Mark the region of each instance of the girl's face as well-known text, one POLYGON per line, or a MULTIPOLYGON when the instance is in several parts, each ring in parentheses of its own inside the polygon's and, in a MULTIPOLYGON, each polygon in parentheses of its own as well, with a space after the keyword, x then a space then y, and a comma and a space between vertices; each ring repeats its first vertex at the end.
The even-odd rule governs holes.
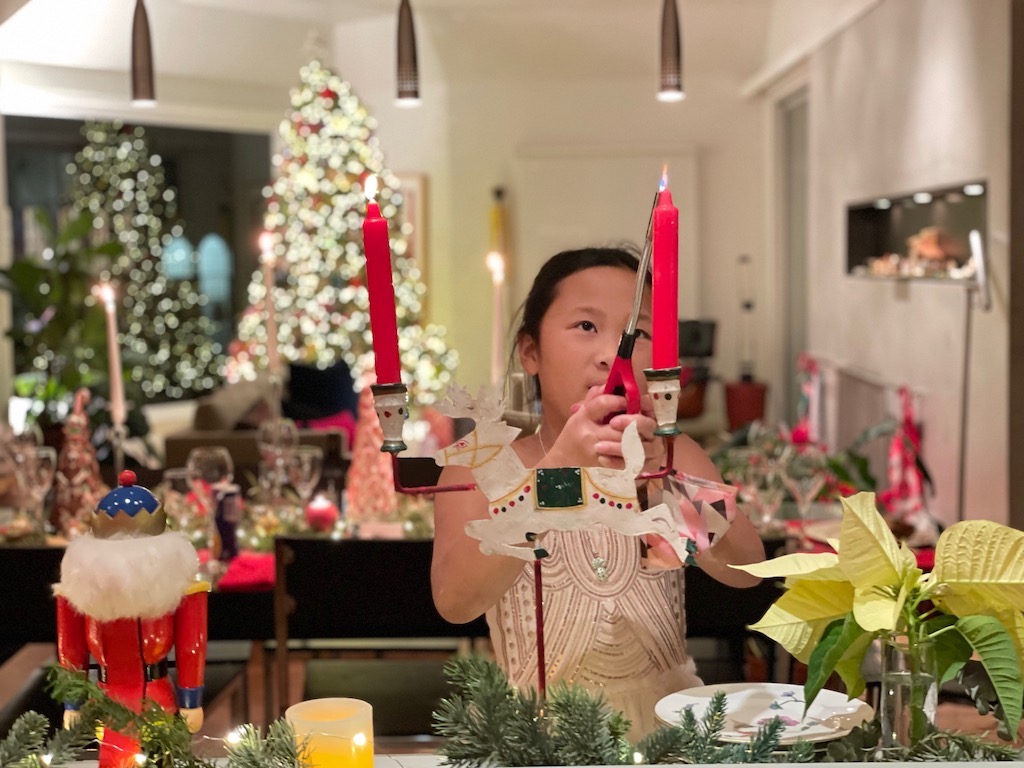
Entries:
MULTIPOLYGON (((555 298, 540 322, 540 338, 524 337, 519 344, 520 359, 525 373, 539 376, 543 410, 546 420, 561 428, 570 413, 571 405, 584 399, 590 387, 604 385, 632 308, 636 274, 624 268, 604 266, 585 269, 564 278, 556 287, 555 298)), ((645 295, 637 328, 638 332, 632 358, 634 373, 642 393, 647 391, 642 369, 651 367, 651 304, 648 290, 645 295)))

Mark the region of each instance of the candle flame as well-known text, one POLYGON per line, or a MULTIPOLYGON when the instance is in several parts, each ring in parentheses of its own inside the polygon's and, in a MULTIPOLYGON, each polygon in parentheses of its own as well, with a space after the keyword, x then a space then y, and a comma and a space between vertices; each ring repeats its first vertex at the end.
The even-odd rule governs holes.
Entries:
POLYGON ((364 189, 365 195, 368 201, 374 201, 378 190, 378 185, 377 176, 370 174, 365 181, 364 189))
POLYGON ((98 286, 98 292, 101 299, 109 309, 115 306, 116 295, 112 286, 108 283, 103 283, 98 286))
POLYGON ((269 259, 274 245, 274 234, 268 231, 264 231, 259 237, 259 249, 266 259, 269 259))
POLYGON ((487 255, 485 263, 491 274, 493 282, 498 283, 504 281, 505 271, 505 264, 504 259, 500 253, 496 251, 492 251, 487 255))
POLYGON ((353 737, 353 744, 356 746, 365 746, 368 740, 364 732, 357 732, 353 737))
POLYGON ((667 164, 663 165, 663 169, 661 177, 659 184, 659 192, 665 190, 668 186, 668 175, 667 164))

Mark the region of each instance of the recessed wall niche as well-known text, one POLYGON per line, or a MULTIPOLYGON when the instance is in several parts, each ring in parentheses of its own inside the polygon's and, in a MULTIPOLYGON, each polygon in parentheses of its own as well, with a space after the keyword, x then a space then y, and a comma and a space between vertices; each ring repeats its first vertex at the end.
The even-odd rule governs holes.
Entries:
POLYGON ((985 181, 975 181, 946 187, 923 190, 901 195, 886 196, 847 206, 847 272, 854 275, 881 278, 910 279, 971 279, 974 274, 969 242, 969 232, 978 229, 984 243, 987 223, 987 185, 985 181))

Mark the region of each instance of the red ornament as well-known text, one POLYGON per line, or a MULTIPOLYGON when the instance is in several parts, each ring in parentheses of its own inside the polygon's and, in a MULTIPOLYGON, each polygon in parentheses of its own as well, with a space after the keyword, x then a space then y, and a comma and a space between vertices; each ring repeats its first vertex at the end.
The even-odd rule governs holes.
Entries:
POLYGON ((338 94, 334 91, 329 88, 325 88, 320 92, 320 96, 326 99, 336 100, 338 98, 338 94))
POLYGON ((311 529, 318 532, 325 533, 330 531, 338 520, 340 515, 338 507, 325 496, 317 496, 312 499, 305 509, 306 520, 311 529))
POLYGON ((124 486, 131 486, 135 485, 137 478, 136 474, 131 470, 124 470, 119 474, 118 479, 119 485, 124 486))

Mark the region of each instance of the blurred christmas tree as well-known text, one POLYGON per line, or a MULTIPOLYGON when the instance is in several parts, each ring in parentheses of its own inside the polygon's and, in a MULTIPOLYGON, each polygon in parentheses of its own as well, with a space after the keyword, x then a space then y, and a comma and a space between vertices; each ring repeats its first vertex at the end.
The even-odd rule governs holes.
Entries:
POLYGON ((88 143, 67 167, 72 179, 71 199, 74 212, 87 212, 93 216, 93 237, 96 242, 118 241, 122 252, 98 276, 113 283, 120 299, 120 328, 124 362, 132 381, 140 387, 147 398, 174 399, 212 389, 219 384, 223 355, 221 345, 210 338, 216 329, 202 311, 205 300, 193 279, 170 280, 164 270, 162 253, 172 238, 181 234, 181 226, 173 223, 176 217, 176 191, 165 183, 161 157, 148 151, 144 128, 92 122, 84 124, 82 132, 88 143))
MULTIPOLYGON (((362 185, 369 173, 377 176, 380 184, 379 200, 383 214, 389 220, 402 368, 412 373, 409 382, 412 401, 423 405, 439 400, 457 363, 457 354, 446 345, 444 327, 421 324, 422 299, 426 289, 418 266, 408 251, 409 226, 404 221, 399 180, 386 167, 375 135, 376 123, 347 84, 316 60, 301 69, 301 85, 292 91, 290 112, 279 128, 286 147, 275 161, 279 176, 263 193, 267 200, 265 227, 272 234, 275 266, 271 298, 277 314, 278 346, 283 360, 327 367, 342 359, 350 366, 357 381, 373 368, 361 228, 366 204, 362 185)), ((254 378, 258 370, 267 368, 267 336, 263 309, 266 290, 262 272, 255 272, 249 291, 249 308, 243 313, 226 371, 229 379, 254 378)))

